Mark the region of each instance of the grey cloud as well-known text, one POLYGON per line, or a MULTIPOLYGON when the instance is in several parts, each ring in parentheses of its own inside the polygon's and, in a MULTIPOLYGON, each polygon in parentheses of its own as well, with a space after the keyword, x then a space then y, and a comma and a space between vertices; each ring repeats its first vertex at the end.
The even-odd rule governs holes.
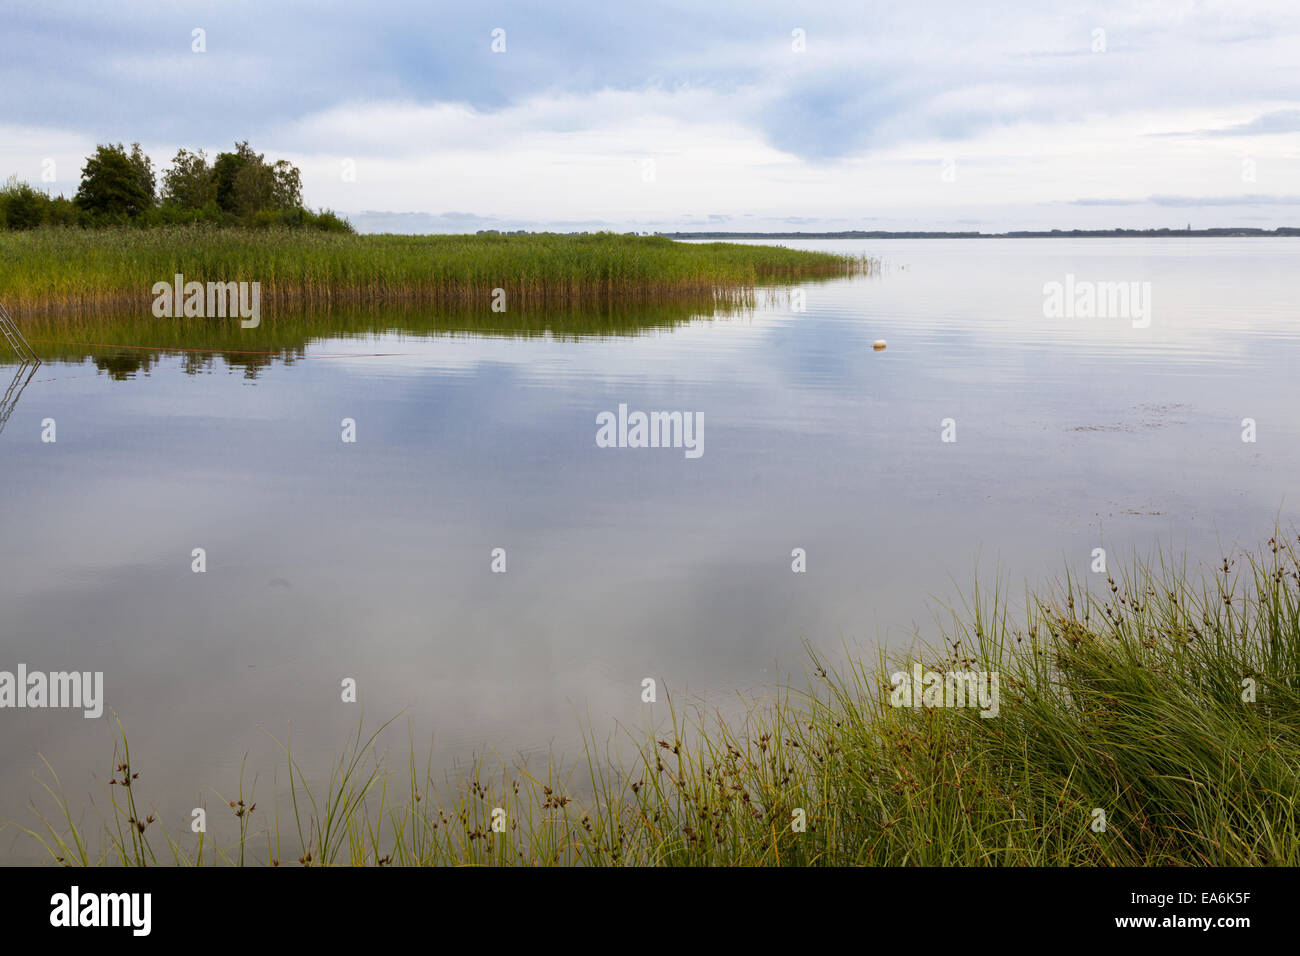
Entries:
POLYGON ((1072 201, 1071 205, 1082 206, 1129 206, 1152 205, 1168 207, 1214 207, 1237 206, 1279 206, 1300 205, 1300 196, 1280 195, 1260 195, 1252 194, 1239 196, 1163 196, 1155 195, 1140 199, 1108 198, 1085 198, 1072 201))
POLYGON ((1300 132, 1300 109, 1295 110, 1279 110, 1264 114, 1248 122, 1225 128, 1205 131, 1208 136, 1236 136, 1270 134, 1300 132))
MULTIPOLYGON (((956 0, 909 5, 837 3, 802 9, 774 0, 709 4, 672 0, 626 6, 583 0, 555 7, 518 2, 433 7, 410 0, 322 0, 292 7, 216 0, 174 4, 81 4, 65 0, 7 0, 0 42, 0 84, 6 91, 0 121, 72 130, 96 139, 224 145, 245 136, 274 150, 300 150, 300 119, 349 102, 461 103, 481 112, 498 111, 537 95, 690 87, 718 92, 760 91, 742 119, 775 146, 805 159, 829 160, 918 137, 958 140, 1005 122, 1075 118, 1098 110, 1238 103, 1243 96, 1293 97, 1292 81, 1254 56, 1252 45, 1295 33, 1298 16, 1286 10, 1236 15, 1193 12, 1179 22, 1117 3, 1059 13, 1016 1, 977 6, 956 0), (1086 49, 1094 23, 1107 27, 1109 53, 1072 56, 1086 49), (197 26, 207 30, 207 53, 190 53, 190 31, 197 26), (490 30, 507 29, 507 53, 490 53, 490 30), (791 52, 790 31, 796 26, 807 30, 807 52, 791 52), (1016 93, 996 103, 986 88, 1016 93)), ((1296 110, 1257 119, 1261 132, 1293 131, 1296 110)), ((556 129, 582 120, 556 116, 556 129)), ((1247 135, 1246 128, 1213 135, 1247 135)))
POLYGON ((1300 109, 1294 110, 1277 110, 1266 113, 1246 122, 1223 127, 1146 134, 1155 137, 1233 137, 1280 134, 1300 132, 1300 109))

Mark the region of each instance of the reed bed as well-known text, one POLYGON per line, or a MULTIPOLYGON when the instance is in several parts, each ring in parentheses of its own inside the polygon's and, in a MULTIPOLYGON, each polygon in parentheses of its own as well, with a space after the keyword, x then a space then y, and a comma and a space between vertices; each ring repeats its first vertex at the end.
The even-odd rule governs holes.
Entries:
POLYGON ((110 307, 150 308, 153 284, 182 273, 189 282, 260 282, 263 301, 321 302, 481 300, 486 306, 494 289, 505 289, 509 309, 524 302, 694 294, 848 275, 875 269, 874 260, 778 247, 728 243, 682 243, 663 238, 612 234, 450 235, 354 235, 283 229, 243 229, 195 225, 142 230, 53 228, 0 234, 0 298, 13 313, 110 307))
MULTIPOLYGON (((554 762, 536 774, 523 765, 477 763, 439 787, 413 746, 394 759, 359 728, 326 782, 313 787, 286 745, 289 788, 260 810, 242 793, 228 810, 237 825, 227 847, 141 820, 148 769, 132 786, 110 786, 111 809, 93 851, 53 773, 46 785, 54 806, 30 832, 59 864, 480 865, 1189 865, 1297 865, 1300 859, 1300 569, 1295 542, 1275 538, 1256 554, 1228 556, 1220 569, 1193 578, 1182 566, 1157 558, 1090 588, 1069 578, 1013 615, 1000 587, 955 611, 940 643, 917 657, 935 669, 978 668, 1002 675, 999 716, 985 719, 974 709, 894 707, 889 701, 889 675, 910 661, 856 660, 838 671, 813 653, 808 690, 781 689, 738 722, 674 711, 664 730, 635 740, 637 757, 624 766, 589 740, 585 765, 563 770, 554 762), (505 811, 494 830, 493 809, 505 811)), ((124 781, 138 771, 123 738, 112 763, 124 781)))

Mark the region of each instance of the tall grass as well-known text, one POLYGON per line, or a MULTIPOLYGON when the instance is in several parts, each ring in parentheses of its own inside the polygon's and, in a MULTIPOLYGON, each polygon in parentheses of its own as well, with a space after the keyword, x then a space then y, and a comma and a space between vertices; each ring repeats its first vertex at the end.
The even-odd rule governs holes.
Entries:
POLYGON ((383 299, 489 299, 493 289, 505 289, 508 303, 616 296, 659 296, 846 275, 875 267, 866 259, 758 245, 718 243, 680 243, 664 238, 610 234, 458 235, 434 236, 354 235, 282 229, 257 230, 203 226, 181 226, 144 230, 46 229, 0 234, 0 299, 14 312, 118 306, 150 308, 153 284, 180 273, 189 281, 259 281, 263 299, 323 303, 383 299))
MULTIPOLYGON (((1093 589, 1068 578, 1013 619, 1004 590, 985 592, 955 612, 940 645, 921 656, 930 668, 996 671, 1002 691, 998 717, 986 718, 973 709, 891 707, 888 676, 905 662, 855 660, 838 672, 814 652, 809 690, 781 689, 738 722, 673 711, 667 730, 636 741, 636 758, 625 766, 589 739, 586 765, 564 771, 554 761, 537 774, 522 764, 472 765, 440 789, 410 746, 400 774, 360 728, 327 782, 314 791, 286 745, 291 785, 291 826, 273 808, 259 835, 240 828, 237 847, 204 855, 203 838, 154 837, 177 864, 243 861, 246 845, 269 864, 338 865, 1295 865, 1300 862, 1300 569, 1295 543, 1274 539, 1259 554, 1225 558, 1222 568, 1198 578, 1163 560, 1141 564, 1093 589), (502 832, 492 827, 495 808, 504 810, 502 832)), ((140 835, 107 826, 108 852, 94 858, 55 777, 47 788, 56 805, 31 832, 58 862, 148 864, 155 859, 149 823, 140 835)), ((115 815, 139 820, 139 795, 131 788, 132 803, 114 800, 115 815)), ((244 821, 242 796, 230 809, 244 821)))

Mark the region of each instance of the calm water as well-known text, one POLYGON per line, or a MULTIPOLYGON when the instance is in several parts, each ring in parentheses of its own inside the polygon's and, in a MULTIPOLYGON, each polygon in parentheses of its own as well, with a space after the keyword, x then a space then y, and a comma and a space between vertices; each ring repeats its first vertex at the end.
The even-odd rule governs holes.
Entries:
MULTIPOLYGON (((881 276, 805 286, 806 312, 781 295, 747 313, 632 324, 623 334, 558 338, 461 331, 340 334, 324 319, 291 358, 256 361, 70 345, 35 372, 0 435, 0 669, 104 671, 107 703, 127 727, 144 797, 173 831, 188 827, 189 809, 233 794, 245 753, 259 799, 285 783, 274 742, 290 728, 304 765, 324 768, 361 715, 374 722, 406 709, 394 746, 433 734, 436 766, 447 767, 484 745, 503 756, 578 752, 580 726, 644 725, 641 678, 652 676, 676 696, 722 705, 804 668, 803 639, 828 650, 933 637, 935 610, 999 570, 1015 589, 1088 568, 1093 547, 1106 546, 1112 560, 1164 544, 1209 562, 1296 519, 1300 452, 1300 241, 1194 239, 783 243, 881 256, 881 276), (703 413, 705 454, 691 461, 678 449, 598 449, 595 416, 618 407, 703 413), (1152 324, 1139 329, 1127 318, 1044 319, 1044 282, 1078 280, 1151 282, 1152 324), (342 678, 357 679, 361 705, 340 702, 342 678), (806 548, 808 573, 791 573, 791 549, 806 548), (508 573, 491 573, 491 549, 505 548, 508 573), (340 441, 341 419, 356 419, 357 443, 340 441), (191 572, 192 549, 207 549, 207 573, 191 572), (40 441, 44 418, 57 420, 57 443, 40 441), (1257 442, 1240 440, 1245 417, 1257 420, 1257 442), (942 419, 955 419, 956 443, 941 442, 942 419)), ((0 816, 26 823, 42 752, 81 806, 108 779, 113 727, 71 711, 0 710, 0 816)), ((0 833, 0 861, 31 857, 25 837, 0 833)))

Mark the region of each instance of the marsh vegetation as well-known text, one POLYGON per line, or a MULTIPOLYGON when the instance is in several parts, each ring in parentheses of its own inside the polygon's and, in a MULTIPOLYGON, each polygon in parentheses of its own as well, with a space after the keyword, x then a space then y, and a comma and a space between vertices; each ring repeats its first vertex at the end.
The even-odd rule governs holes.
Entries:
POLYGON ((1156 558, 1091 589, 1067 578, 1055 592, 1032 597, 1023 618, 1012 615, 1004 588, 982 593, 954 612, 938 646, 917 658, 940 671, 975 668, 1000 674, 1002 699, 996 719, 969 708, 899 707, 890 704, 891 673, 906 662, 855 658, 838 670, 814 651, 808 689, 781 687, 738 722, 674 709, 664 729, 631 741, 636 758, 624 765, 589 730, 587 759, 576 767, 478 763, 438 781, 413 744, 395 759, 359 728, 323 785, 314 788, 286 742, 281 792, 253 795, 242 778, 226 809, 233 824, 227 845, 166 826, 149 812, 147 789, 155 767, 131 753, 122 735, 100 818, 86 821, 50 767, 40 825, 27 830, 60 864, 543 865, 1295 865, 1300 862, 1300 567, 1295 542, 1277 536, 1257 554, 1231 555, 1202 578, 1181 564, 1156 558))
POLYGON ((151 309, 154 284, 180 274, 195 282, 260 282, 262 300, 314 304, 411 301, 478 301, 488 313, 495 289, 505 290, 505 313, 526 303, 640 298, 644 301, 667 296, 729 294, 763 285, 848 276, 873 270, 873 259, 767 246, 720 243, 689 244, 658 237, 611 234, 364 236, 296 230, 178 226, 147 230, 44 229, 0 234, 0 298, 21 323, 25 312, 74 311, 110 307, 151 309))

